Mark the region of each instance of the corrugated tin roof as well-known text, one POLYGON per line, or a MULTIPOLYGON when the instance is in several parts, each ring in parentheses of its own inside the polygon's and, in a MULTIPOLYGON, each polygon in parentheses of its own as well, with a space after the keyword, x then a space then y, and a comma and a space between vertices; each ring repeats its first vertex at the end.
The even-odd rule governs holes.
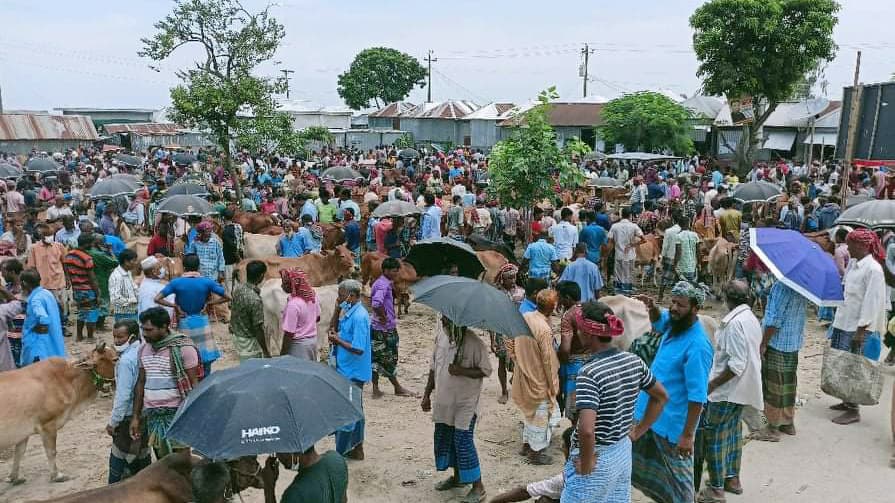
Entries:
POLYGON ((415 107, 413 103, 402 101, 393 102, 380 109, 369 114, 370 117, 395 118, 409 111, 415 107))
POLYGON ((718 97, 702 95, 695 95, 679 104, 692 111, 696 117, 710 119, 714 120, 724 106, 724 100, 718 97))
MULTIPOLYGON (((556 127, 588 127, 599 126, 601 123, 601 111, 604 105, 603 103, 594 103, 581 102, 577 103, 551 103, 548 114, 550 125, 556 127)), ((517 116, 503 121, 498 124, 501 126, 515 126, 520 124, 522 119, 521 114, 517 116)))
MULTIPOLYGON (((780 103, 764 124, 765 127, 808 127, 811 114, 814 110, 812 101, 808 100, 799 102, 788 102, 780 103)), ((726 102, 715 119, 714 124, 718 126, 727 126, 732 125, 729 103, 726 102)), ((815 115, 822 117, 841 107, 841 101, 830 101, 825 109, 815 115)))
POLYGON ((310 114, 333 115, 352 115, 351 110, 343 106, 325 106, 314 103, 308 100, 284 100, 277 105, 277 110, 288 113, 295 114, 310 114))
POLYGON ((499 120, 507 118, 511 116, 510 113, 515 107, 515 105, 511 103, 496 103, 492 102, 464 117, 464 119, 472 120, 476 119, 483 120, 499 120))
POLYGON ((107 134, 112 134, 131 133, 142 136, 145 135, 174 135, 179 134, 180 126, 173 123, 117 123, 113 124, 105 124, 103 127, 107 134))
POLYGON ((463 118, 479 108, 474 102, 462 100, 450 100, 445 102, 435 103, 425 103, 416 107, 402 116, 404 117, 430 119, 458 119, 463 118))
POLYGON ((66 115, 14 114, 0 114, 0 140, 12 141, 17 140, 85 140, 94 141, 100 139, 90 117, 77 115, 66 115))

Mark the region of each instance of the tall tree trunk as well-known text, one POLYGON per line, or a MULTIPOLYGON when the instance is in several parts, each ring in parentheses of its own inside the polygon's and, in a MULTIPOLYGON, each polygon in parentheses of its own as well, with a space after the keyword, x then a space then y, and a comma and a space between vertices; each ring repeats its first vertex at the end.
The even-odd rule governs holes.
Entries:
POLYGON ((756 107, 755 119, 753 123, 743 125, 743 132, 737 147, 736 163, 739 176, 743 176, 751 170, 760 141, 759 134, 764 124, 772 113, 776 110, 778 103, 774 102, 768 103, 767 108, 762 110, 761 100, 755 99, 756 107))
POLYGON ((222 148, 224 156, 223 163, 225 171, 229 174, 233 182, 233 186, 235 191, 239 207, 241 207, 242 195, 242 190, 240 180, 240 174, 237 169, 234 169, 231 154, 229 136, 223 135, 219 138, 219 142, 222 148))

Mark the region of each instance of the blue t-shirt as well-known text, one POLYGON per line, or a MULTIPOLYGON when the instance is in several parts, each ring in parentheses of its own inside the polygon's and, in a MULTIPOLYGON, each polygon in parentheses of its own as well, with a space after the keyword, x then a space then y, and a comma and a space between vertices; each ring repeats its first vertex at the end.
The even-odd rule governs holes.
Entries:
POLYGON ((300 233, 294 233, 291 238, 284 234, 279 238, 280 257, 301 257, 304 253, 304 241, 300 233))
POLYGON ((579 241, 587 245, 587 259, 595 264, 599 265, 601 254, 601 247, 607 243, 607 231, 597 223, 591 223, 584 227, 579 234, 579 241))
POLYGON ((120 253, 126 249, 126 244, 119 238, 113 235, 108 234, 104 235, 104 243, 109 246, 113 254, 116 258, 120 253))
POLYGON ((520 305, 519 310, 520 314, 525 314, 530 312, 537 311, 537 307, 536 303, 527 298, 524 298, 520 305))
POLYGON ((339 335, 342 340, 351 345, 351 347, 362 352, 361 354, 356 354, 340 346, 334 346, 335 352, 336 370, 350 380, 369 382, 372 376, 371 324, 369 315, 361 302, 357 302, 346 311, 343 311, 342 316, 339 321, 339 335))
POLYGON ((529 276, 535 278, 549 278, 551 270, 551 262, 559 260, 559 256, 554 246, 548 243, 544 239, 540 239, 533 243, 529 244, 524 253, 523 257, 529 261, 529 276))
POLYGON ((358 250, 360 246, 360 224, 355 220, 353 220, 345 224, 343 229, 347 248, 351 251, 358 250))
POLYGON ((171 294, 175 294, 175 302, 186 315, 200 314, 206 303, 211 293, 224 296, 225 292, 224 288, 217 282, 204 277, 180 277, 174 279, 162 289, 161 296, 166 297, 171 294))
POLYGON ((608 215, 604 213, 597 213, 595 217, 596 223, 607 231, 609 230, 612 224, 608 215))

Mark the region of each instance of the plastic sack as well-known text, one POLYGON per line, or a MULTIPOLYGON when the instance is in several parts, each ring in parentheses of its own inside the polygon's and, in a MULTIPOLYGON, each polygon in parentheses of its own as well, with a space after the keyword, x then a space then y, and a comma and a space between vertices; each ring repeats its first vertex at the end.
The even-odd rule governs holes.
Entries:
POLYGON ((837 398, 845 402, 861 405, 875 405, 879 403, 883 387, 883 376, 881 372, 879 363, 868 359, 861 355, 835 349, 827 346, 824 353, 821 377, 821 388, 824 393, 837 398))

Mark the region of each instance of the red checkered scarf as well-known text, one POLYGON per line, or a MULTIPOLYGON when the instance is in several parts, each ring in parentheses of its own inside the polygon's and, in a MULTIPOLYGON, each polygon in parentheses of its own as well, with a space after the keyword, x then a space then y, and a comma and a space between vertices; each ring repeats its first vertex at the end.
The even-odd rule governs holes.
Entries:
POLYGON ((605 323, 598 322, 590 319, 585 316, 582 309, 578 307, 575 312, 575 319, 578 330, 590 336, 605 337, 615 337, 623 334, 624 330, 624 326, 622 320, 613 314, 607 314, 605 317, 605 323))
POLYGON ((307 280, 305 272, 297 268, 291 269, 283 269, 279 271, 284 284, 284 290, 291 296, 299 297, 308 302, 313 302, 317 299, 315 292, 307 280))
POLYGON ((881 262, 885 261, 885 254, 880 241, 876 233, 871 230, 864 228, 858 228, 848 233, 846 240, 861 244, 867 246, 870 253, 875 259, 881 262))

